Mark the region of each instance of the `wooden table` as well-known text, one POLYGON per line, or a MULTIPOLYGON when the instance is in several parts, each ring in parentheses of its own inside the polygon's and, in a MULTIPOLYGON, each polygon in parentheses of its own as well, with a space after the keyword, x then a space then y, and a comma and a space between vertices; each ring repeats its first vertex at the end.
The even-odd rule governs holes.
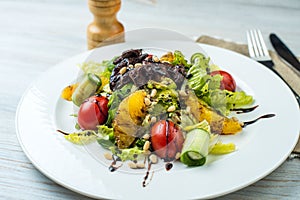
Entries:
MULTIPOLYGON (((23 152, 17 140, 15 126, 15 114, 18 103, 22 95, 33 79, 37 78, 43 72, 59 62, 87 49, 86 34, 87 25, 92 21, 92 16, 88 9, 86 1, 76 0, 17 0, 13 1, 4 0, 0 2, 0 78, 0 164, 0 199, 90 199, 62 187, 44 176, 32 165, 23 152)), ((246 43, 245 30, 252 28, 260 28, 266 39, 270 32, 275 32, 282 37, 296 54, 300 56, 300 1, 292 0, 283 1, 277 0, 270 0, 254 1, 247 3, 241 0, 217 1, 202 1, 194 0, 187 4, 180 0, 167 1, 157 0, 156 4, 146 4, 138 0, 124 0, 118 17, 127 31, 139 28, 147 27, 166 28, 180 32, 190 37, 196 37, 204 34, 223 38, 241 43, 246 43)), ((293 160, 284 162, 281 166, 268 176, 254 184, 234 193, 225 196, 224 199, 300 199, 300 162, 298 158, 293 160)), ((267 47, 271 48, 269 42, 267 47)))

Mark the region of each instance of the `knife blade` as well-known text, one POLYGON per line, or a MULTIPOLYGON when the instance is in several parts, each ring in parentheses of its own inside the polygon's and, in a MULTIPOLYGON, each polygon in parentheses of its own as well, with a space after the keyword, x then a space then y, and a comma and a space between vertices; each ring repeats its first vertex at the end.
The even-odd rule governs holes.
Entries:
POLYGON ((276 34, 272 33, 271 33, 269 37, 272 45, 280 57, 281 57, 292 66, 300 72, 300 63, 298 59, 296 57, 291 51, 281 40, 276 34))

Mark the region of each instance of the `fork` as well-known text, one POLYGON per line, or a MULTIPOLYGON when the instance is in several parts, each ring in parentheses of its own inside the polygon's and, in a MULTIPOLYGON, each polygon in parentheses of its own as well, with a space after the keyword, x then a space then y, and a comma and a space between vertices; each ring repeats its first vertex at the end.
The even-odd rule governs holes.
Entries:
POLYGON ((299 106, 300 106, 300 97, 284 79, 274 68, 274 64, 270 56, 267 48, 264 41, 260 30, 255 29, 253 30, 249 30, 246 32, 247 36, 248 48, 250 57, 268 68, 272 71, 280 78, 281 78, 284 82, 290 89, 293 93, 297 101, 299 106))

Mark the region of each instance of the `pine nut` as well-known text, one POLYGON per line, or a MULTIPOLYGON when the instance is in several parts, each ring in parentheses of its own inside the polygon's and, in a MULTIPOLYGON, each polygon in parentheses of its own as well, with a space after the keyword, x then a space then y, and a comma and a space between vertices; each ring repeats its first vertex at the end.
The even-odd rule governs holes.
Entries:
POLYGON ((157 156, 153 154, 152 154, 149 156, 149 160, 152 162, 150 163, 156 164, 158 161, 157 156))
POLYGON ((174 105, 170 106, 167 110, 168 112, 172 112, 176 110, 176 107, 174 105))
POLYGON ((131 64, 129 64, 128 66, 129 68, 133 68, 135 67, 131 64))
POLYGON ((158 102, 154 100, 153 102, 152 100, 152 106, 155 106, 158 102))
POLYGON ((145 168, 145 164, 143 163, 138 163, 136 164, 137 168, 141 169, 145 168))
POLYGON ((143 65, 140 63, 136 63, 134 66, 135 68, 140 67, 143 65))
POLYGON ((177 122, 181 122, 181 120, 177 115, 173 115, 175 116, 173 117, 176 123, 177 122))
POLYGON ((153 123, 154 123, 158 120, 157 119, 156 117, 151 117, 151 118, 150 122, 153 123))
POLYGON ((155 62, 159 62, 159 58, 156 56, 152 56, 152 60, 155 62))
POLYGON ((150 97, 155 97, 157 93, 157 90, 156 89, 152 89, 150 95, 150 97))
POLYGON ((145 150, 148 150, 150 147, 150 143, 151 142, 147 141, 144 143, 143 150, 147 151, 145 150))
POLYGON ((146 106, 152 105, 151 104, 151 103, 150 99, 146 97, 145 99, 144 97, 144 102, 146 106))
POLYGON ((137 164, 133 162, 129 162, 128 165, 131 169, 136 169, 137 168, 137 164))
POLYGON ((237 119, 239 118, 234 117, 232 117, 232 120, 236 122, 240 121, 237 119))
POLYGON ((108 160, 112 160, 113 158, 111 153, 107 152, 105 154, 104 152, 104 157, 108 160))
POLYGON ((146 133, 143 137, 143 139, 148 140, 149 140, 150 136, 150 135, 146 133))
POLYGON ((127 67, 122 67, 119 72, 121 75, 125 73, 127 71, 127 67))

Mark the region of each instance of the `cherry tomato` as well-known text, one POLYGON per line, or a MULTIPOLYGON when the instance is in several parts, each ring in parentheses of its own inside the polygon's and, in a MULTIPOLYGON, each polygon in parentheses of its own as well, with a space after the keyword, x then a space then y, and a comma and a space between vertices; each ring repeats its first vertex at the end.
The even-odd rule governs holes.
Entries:
POLYGON ((220 70, 216 70, 218 71, 214 71, 209 74, 212 76, 219 74, 224 78, 221 80, 221 84, 220 89, 223 89, 234 92, 236 89, 236 83, 234 79, 228 72, 220 70))
POLYGON ((161 120, 157 122, 156 122, 151 129, 151 143, 153 148, 158 156, 166 161, 170 161, 175 159, 177 152, 181 152, 184 140, 182 132, 179 127, 174 124, 173 122, 166 120, 161 120))
POLYGON ((105 123, 107 119, 108 115, 108 109, 107 105, 109 100, 105 97, 101 96, 92 96, 85 100, 81 105, 78 114, 78 123, 81 129, 86 130, 95 130, 97 125, 100 125, 105 123))

